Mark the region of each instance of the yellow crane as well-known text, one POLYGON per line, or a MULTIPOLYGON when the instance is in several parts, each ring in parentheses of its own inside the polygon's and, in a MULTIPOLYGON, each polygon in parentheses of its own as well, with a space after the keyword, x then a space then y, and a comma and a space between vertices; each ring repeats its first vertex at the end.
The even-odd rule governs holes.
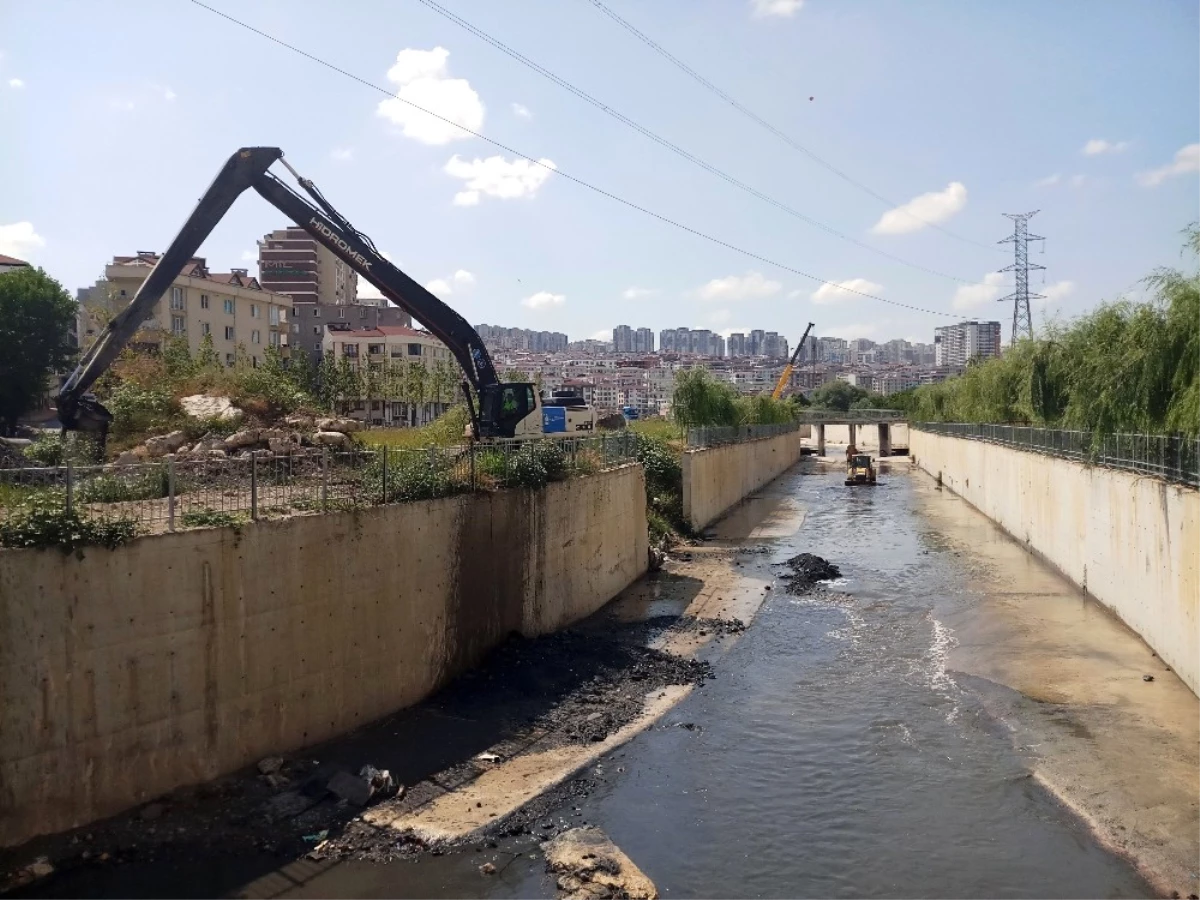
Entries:
POLYGON ((815 323, 810 322, 807 327, 802 338, 796 347, 788 363, 785 367, 773 391, 772 398, 776 400, 780 398, 787 383, 790 378, 805 342, 815 323))

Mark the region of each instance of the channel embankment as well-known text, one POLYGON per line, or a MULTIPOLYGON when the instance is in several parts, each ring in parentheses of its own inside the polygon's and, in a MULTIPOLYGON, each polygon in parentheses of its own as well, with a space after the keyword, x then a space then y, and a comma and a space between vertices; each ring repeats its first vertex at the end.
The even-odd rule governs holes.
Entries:
POLYGON ((0 845, 10 845, 119 812, 182 785, 197 783, 349 731, 422 699, 470 667, 514 631, 531 637, 555 631, 589 615, 642 575, 648 565, 644 477, 638 465, 529 490, 508 490, 142 538, 114 550, 88 549, 76 557, 49 550, 0 550, 0 845))

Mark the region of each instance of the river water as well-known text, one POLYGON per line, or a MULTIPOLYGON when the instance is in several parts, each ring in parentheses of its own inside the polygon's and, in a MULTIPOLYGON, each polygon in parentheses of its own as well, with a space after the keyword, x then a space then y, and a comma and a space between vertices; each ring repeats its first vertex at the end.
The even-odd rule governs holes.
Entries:
MULTIPOLYGON (((1127 861, 1104 850, 1085 826, 1030 777, 1030 757, 1008 726, 985 706, 985 692, 946 664, 962 631, 952 628, 988 599, 980 559, 951 527, 956 518, 928 514, 938 504, 964 504, 905 463, 882 463, 879 486, 847 489, 839 466, 807 459, 718 526, 717 541, 758 547, 738 571, 776 580, 755 619, 728 651, 710 654, 717 676, 588 773, 597 785, 585 799, 573 798, 549 818, 600 826, 655 883, 662 897, 1152 897, 1153 891, 1127 861), (792 596, 782 589, 778 564, 799 552, 816 553, 839 566, 844 577, 810 595, 792 596)), ((497 853, 509 860, 494 877, 479 875, 480 854, 470 851, 383 865, 350 862, 296 871, 259 884, 250 896, 555 896, 555 887, 531 838, 503 841, 497 853)), ((208 894, 203 876, 182 883, 176 867, 170 872, 144 868, 135 881, 74 885, 88 894, 208 894)))

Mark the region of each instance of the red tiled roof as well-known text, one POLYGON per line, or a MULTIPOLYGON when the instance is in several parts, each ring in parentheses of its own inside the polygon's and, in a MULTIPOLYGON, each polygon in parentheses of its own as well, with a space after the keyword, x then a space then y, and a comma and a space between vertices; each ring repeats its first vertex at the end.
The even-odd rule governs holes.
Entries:
POLYGON ((384 335, 396 336, 417 337, 434 338, 432 334, 426 331, 422 331, 403 326, 391 325, 382 325, 378 327, 378 331, 384 335))
POLYGON ((29 266, 28 262, 2 254, 0 254, 0 264, 12 266, 29 266))

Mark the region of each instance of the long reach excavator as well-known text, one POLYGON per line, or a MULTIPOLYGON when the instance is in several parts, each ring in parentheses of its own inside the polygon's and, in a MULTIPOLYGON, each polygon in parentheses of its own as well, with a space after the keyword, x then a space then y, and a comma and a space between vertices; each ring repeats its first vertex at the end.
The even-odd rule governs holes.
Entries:
POLYGON ((314 184, 290 167, 279 148, 251 147, 238 150, 228 160, 126 308, 116 315, 83 357, 58 394, 58 414, 64 429, 94 433, 103 447, 112 415, 89 390, 120 354, 185 265, 243 192, 253 189, 382 292, 386 299, 410 313, 452 352, 463 372, 463 387, 474 439, 521 438, 589 433, 595 428, 595 411, 571 397, 543 401, 534 383, 501 382, 480 336, 464 318, 383 257, 370 238, 354 228, 323 196, 314 184), (276 162, 282 162, 313 202, 309 202, 268 170, 276 162))

